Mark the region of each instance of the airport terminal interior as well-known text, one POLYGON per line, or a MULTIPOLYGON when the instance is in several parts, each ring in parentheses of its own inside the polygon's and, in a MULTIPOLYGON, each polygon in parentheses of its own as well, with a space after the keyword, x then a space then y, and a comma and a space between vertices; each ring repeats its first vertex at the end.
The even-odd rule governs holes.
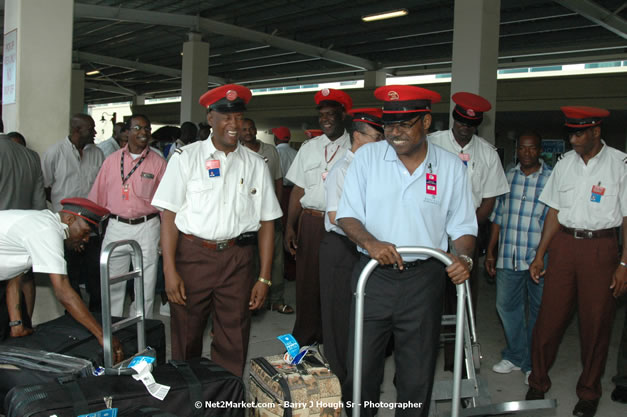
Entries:
MULTIPOLYGON (((599 107, 611 111, 603 123, 603 139, 611 147, 627 152, 627 0, 317 0, 0 0, 4 39, 2 117, 4 132, 17 131, 24 135, 30 148, 41 154, 67 134, 70 115, 88 112, 95 121, 96 143, 109 139, 115 122, 126 122, 132 113, 147 115, 155 131, 159 127, 206 122, 206 109, 198 104, 199 97, 211 88, 230 83, 247 86, 253 94, 245 116, 255 120, 260 140, 274 145, 271 129, 282 125, 291 129, 291 146, 298 149, 307 137, 305 131, 319 128, 314 94, 324 88, 340 89, 351 95, 354 107, 381 107, 373 93, 376 88, 391 84, 418 85, 438 92, 443 100, 433 106, 433 131, 451 128, 452 93, 468 90, 487 98, 493 105, 477 132, 496 147, 504 168, 514 167, 518 134, 533 129, 545 139, 542 157, 553 165, 570 147, 560 106, 573 105, 599 107), (387 11, 400 12, 398 17, 371 21, 367 18, 387 11)), ((483 255, 477 264, 480 290, 475 324, 482 357, 478 373, 486 402, 523 401, 528 388, 522 371, 498 375, 491 367, 500 360, 505 338, 495 306, 496 288, 483 269, 483 255)), ((576 313, 566 332, 550 374, 553 386, 545 398, 557 399, 557 408, 515 413, 526 416, 570 416, 577 401, 575 387, 581 368, 578 322, 576 313)), ((247 363, 252 358, 283 353, 285 349, 276 337, 293 331, 294 316, 264 309, 253 316, 247 363)), ((627 416, 627 406, 610 399, 627 303, 625 295, 618 300, 597 417, 627 416)), ((46 276, 38 276, 34 326, 64 314, 46 276)), ((387 358, 381 401, 395 401, 394 362, 387 358)), ((156 298, 155 317, 165 323, 168 360, 171 356, 170 317, 156 298)), ((295 281, 286 281, 285 303, 296 308, 295 281)), ((435 380, 451 380, 452 373, 443 369, 443 355, 440 351, 435 380)), ((450 416, 450 403, 442 401, 431 411, 433 415, 450 416)), ((210 328, 205 331, 203 356, 208 356, 212 337, 210 328)), ((393 410, 380 409, 379 417, 394 416, 393 410)), ((248 364, 243 379, 248 388, 248 364)))

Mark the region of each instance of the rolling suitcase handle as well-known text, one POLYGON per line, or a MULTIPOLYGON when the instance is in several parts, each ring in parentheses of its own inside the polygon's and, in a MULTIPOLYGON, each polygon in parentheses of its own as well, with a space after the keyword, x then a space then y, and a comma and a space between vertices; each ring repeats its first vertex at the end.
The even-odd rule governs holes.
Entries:
MULTIPOLYGON (((355 309, 354 354, 353 385, 353 417, 360 417, 361 386, 362 376, 363 324, 365 288, 370 275, 379 264, 373 259, 366 264, 359 277, 355 294, 356 298, 355 309)), ((453 383, 452 407, 451 416, 455 417, 459 416, 461 393, 461 374, 465 307, 466 297, 466 288, 464 284, 456 285, 457 295, 457 305, 453 383)), ((421 255, 428 255, 440 261, 448 266, 453 263, 447 255, 435 249, 418 246, 414 247, 396 247, 398 254, 421 255)))
POLYGON ((121 240, 123 241, 111 242, 102 250, 100 258, 100 267, 102 307, 103 344, 104 356, 104 368, 111 368, 113 365, 112 338, 113 332, 133 325, 137 322, 137 333, 138 353, 146 349, 145 336, 144 286, 143 283, 143 258, 141 248, 137 242, 133 240, 121 240), (135 317, 129 317, 114 323, 111 321, 110 288, 113 284, 130 280, 134 278, 136 313, 135 317), (125 245, 130 245, 132 249, 132 263, 134 270, 130 272, 114 277, 109 277, 109 260, 115 248, 125 245))

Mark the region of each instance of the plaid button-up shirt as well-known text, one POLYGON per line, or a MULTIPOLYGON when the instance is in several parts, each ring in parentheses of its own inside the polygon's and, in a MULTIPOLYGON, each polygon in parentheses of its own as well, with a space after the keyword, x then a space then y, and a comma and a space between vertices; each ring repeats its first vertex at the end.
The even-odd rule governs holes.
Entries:
POLYGON ((543 162, 539 170, 526 177, 521 170, 519 164, 509 170, 506 175, 510 188, 510 192, 497 197, 496 203, 490 219, 500 226, 498 258, 496 267, 518 271, 529 269, 529 265, 533 260, 540 241, 544 220, 548 211, 548 207, 539 201, 539 197, 551 173, 551 168, 543 162))

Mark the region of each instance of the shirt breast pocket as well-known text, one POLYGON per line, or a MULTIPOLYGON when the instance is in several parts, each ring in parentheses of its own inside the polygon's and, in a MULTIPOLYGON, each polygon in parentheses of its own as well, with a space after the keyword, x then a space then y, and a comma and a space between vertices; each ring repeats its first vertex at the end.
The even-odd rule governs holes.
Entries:
POLYGON ((601 207, 607 208, 609 210, 616 208, 618 211, 618 205, 617 201, 618 195, 618 184, 616 183, 603 184, 605 189, 600 199, 600 203, 601 207))
POLYGON ((155 180, 154 174, 141 172, 140 180, 136 183, 137 188, 135 192, 138 197, 145 200, 151 200, 153 196, 155 188, 156 181, 155 180))
POLYGON ((211 191, 213 188, 213 182, 200 180, 190 180, 187 186, 186 199, 188 204, 192 212, 199 213, 206 213, 211 204, 211 191))
POLYGON ((248 220, 253 219, 258 219, 257 210, 260 206, 259 202, 261 198, 261 190, 257 184, 250 182, 237 185, 237 193, 236 207, 238 215, 239 216, 248 220))
POLYGON ((560 187, 558 191, 558 198, 560 209, 568 208, 572 207, 575 196, 575 189, 574 185, 565 185, 560 187))
POLYGON ((314 163, 304 167, 305 173, 305 184, 307 188, 311 188, 317 186, 320 182, 322 177, 321 177, 323 169, 322 168, 322 163, 314 163))

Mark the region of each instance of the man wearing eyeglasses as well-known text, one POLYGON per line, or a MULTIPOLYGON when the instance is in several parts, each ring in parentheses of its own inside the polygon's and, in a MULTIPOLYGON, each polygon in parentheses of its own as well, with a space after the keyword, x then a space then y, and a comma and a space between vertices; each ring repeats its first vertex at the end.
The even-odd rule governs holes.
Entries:
POLYGON ((351 148, 339 162, 333 166, 325 182, 326 210, 324 221, 326 230, 320 246, 320 292, 325 356, 329 362, 332 371, 343 384, 346 378, 346 352, 348 348, 348 340, 350 309, 352 297, 350 278, 354 265, 358 259, 358 254, 354 243, 350 241, 343 230, 338 226, 335 218, 342 193, 345 176, 357 150, 366 144, 380 141, 384 138, 383 131, 382 112, 381 108, 352 109, 348 112, 351 117, 350 136, 351 148))
POLYGON ((301 346, 319 342, 323 340, 321 318, 319 270, 319 250, 324 230, 325 201, 324 183, 332 166, 342 159, 350 145, 349 135, 344 126, 344 118, 352 106, 352 100, 349 95, 340 90, 325 88, 316 93, 314 99, 317 105, 319 124, 323 134, 308 141, 302 145, 287 174, 286 178, 294 184, 290 197, 284 241, 285 249, 296 257, 296 318, 292 334, 301 346))
MULTIPOLYGON (((110 155, 105 161, 89 194, 89 199, 105 207, 111 212, 107 229, 102 243, 103 247, 112 242, 129 239, 135 240, 141 247, 143 259, 144 305, 145 316, 152 319, 157 273, 158 250, 160 231, 159 211, 150 204, 163 175, 167 164, 163 157, 159 155, 148 145, 151 139, 151 124, 146 116, 137 114, 130 117, 128 124, 128 142, 126 146, 110 155)), ((123 246, 115 249, 110 258, 109 276, 117 276, 128 272, 131 259, 131 246, 123 246)), ((126 282, 111 285, 111 314, 118 317, 123 316, 124 304, 126 293, 126 282)), ((129 314, 134 316, 136 307, 133 301, 129 314)))
MULTIPOLYGON (((51 203, 53 213, 61 210, 61 199, 68 197, 87 197, 104 160, 103 152, 94 143, 94 138, 96 134, 94 120, 88 114, 75 114, 70 121, 70 131, 68 136, 48 149, 44 154, 41 161, 46 197, 51 203)), ((99 259, 101 238, 97 236, 93 236, 80 252, 68 247, 65 252, 68 276, 73 289, 80 295, 79 284, 85 284, 89 297, 89 310, 93 312, 101 312, 99 259)))
MULTIPOLYGON (((483 138, 477 135, 478 126, 482 123, 484 113, 491 109, 491 104, 481 96, 467 92, 460 92, 453 94, 452 99, 456 104, 452 112, 452 116, 454 120, 452 128, 445 131, 439 131, 429 135, 427 140, 456 155, 466 166, 476 213, 479 231, 473 260, 476 264, 483 246, 487 247, 489 235, 488 219, 494 207, 497 196, 507 193, 509 188, 505 174, 495 147, 483 138)), ((474 309, 476 309, 479 288, 476 268, 470 278, 471 293, 474 309)), ((446 313, 454 313, 455 305, 455 291, 449 284, 446 291, 446 313)), ((452 370, 453 364, 453 345, 450 341, 445 346, 445 353, 444 370, 452 370)))
MULTIPOLYGON (((427 142, 427 133, 432 121, 431 106, 441 100, 438 93, 415 86, 388 85, 375 90, 375 97, 384 102, 383 113, 384 132, 386 140, 365 146, 357 152, 345 178, 344 190, 336 217, 340 226, 351 240, 356 243, 360 254, 352 276, 352 289, 355 289, 360 272, 372 258, 382 265, 375 269, 367 282, 364 308, 362 401, 364 415, 371 416, 377 413, 376 406, 366 406, 378 402, 383 375, 385 352, 390 337, 394 337, 395 351, 397 403, 412 404, 407 410, 397 410, 396 416, 428 416, 437 355, 446 273, 454 284, 462 284, 470 275, 477 225, 471 193, 462 162, 448 152, 427 142), (402 246, 424 246, 447 251, 449 236, 458 256, 450 254, 453 264, 445 268, 440 261, 422 256, 401 256, 395 248, 402 246)), ((353 352, 352 341, 348 351, 348 376, 343 388, 343 398, 350 401, 352 392, 353 352)))

